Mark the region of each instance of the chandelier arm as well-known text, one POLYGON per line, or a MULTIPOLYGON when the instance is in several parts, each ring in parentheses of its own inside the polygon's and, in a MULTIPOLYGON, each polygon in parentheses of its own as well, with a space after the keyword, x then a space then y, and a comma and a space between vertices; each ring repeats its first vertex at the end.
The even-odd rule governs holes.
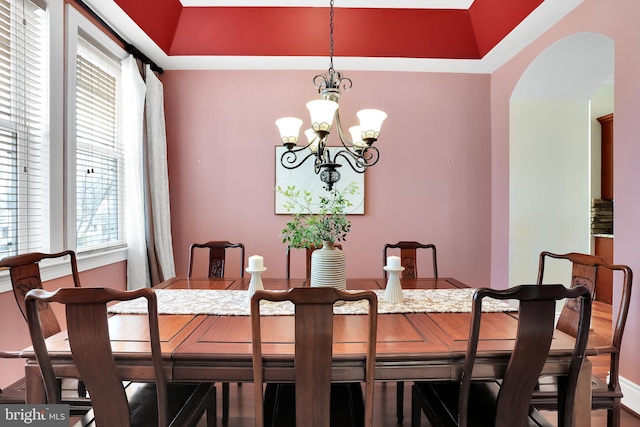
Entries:
POLYGON ((358 157, 366 163, 367 167, 375 165, 378 161, 380 156, 378 148, 374 146, 368 146, 361 151, 358 157))
POLYGON ((349 150, 341 150, 335 153, 334 159, 334 163, 338 163, 338 157, 342 157, 351 168, 351 169, 358 173, 364 173, 370 165, 364 162, 360 157, 349 150))
POLYGON ((283 153, 281 157, 281 165, 285 168, 291 170, 296 168, 300 166, 306 162, 306 160, 313 156, 316 157, 314 153, 310 152, 300 161, 298 161, 298 153, 308 147, 302 147, 297 149, 288 150, 283 153))
POLYGON ((363 173, 367 168, 376 164, 379 159, 379 150, 375 147, 369 147, 359 152, 348 149, 339 151, 334 157, 334 163, 337 163, 337 158, 340 157, 344 158, 353 170, 359 173, 363 173))
POLYGON ((323 157, 325 156, 321 156, 316 154, 316 157, 314 161, 314 171, 316 175, 319 174, 323 167, 323 166, 326 162, 324 158, 323 157))
POLYGON ((351 151, 352 147, 356 147, 343 130, 341 123, 339 112, 339 108, 335 114, 335 119, 336 125, 338 132, 339 139, 341 143, 347 150, 351 151))

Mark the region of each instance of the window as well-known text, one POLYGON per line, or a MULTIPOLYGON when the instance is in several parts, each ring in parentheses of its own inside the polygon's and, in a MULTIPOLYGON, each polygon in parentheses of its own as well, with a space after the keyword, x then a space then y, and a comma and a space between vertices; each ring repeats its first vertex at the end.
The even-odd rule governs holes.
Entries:
POLYGON ((125 170, 121 131, 122 83, 121 61, 126 55, 125 51, 73 7, 66 5, 67 25, 66 61, 67 65, 66 142, 64 154, 66 163, 65 192, 65 232, 66 246, 77 251, 81 260, 83 254, 106 254, 120 248, 126 256, 126 245, 124 209, 125 170))
MULTIPOLYGON (((77 250, 80 271, 126 260, 127 251, 123 225, 124 156, 121 148, 120 128, 121 80, 120 61, 127 53, 68 3, 57 0, 0 0, 0 257, 34 251, 55 252, 68 248, 77 250)), ((43 281, 70 274, 68 270, 53 263, 42 263, 43 281)), ((8 273, 4 270, 0 275, 0 293, 10 289, 8 273)))
POLYGON ((122 219, 124 160, 119 129, 120 129, 120 64, 109 58, 84 39, 79 37, 77 47, 76 79, 76 247, 78 252, 116 245, 124 242, 122 219))
POLYGON ((27 0, 18 3, 11 0, 0 0, 0 257, 42 249, 44 239, 42 226, 48 204, 42 178, 47 170, 46 145, 43 140, 46 106, 43 101, 47 99, 45 82, 48 77, 47 56, 45 48, 48 44, 45 12, 39 7, 27 0))

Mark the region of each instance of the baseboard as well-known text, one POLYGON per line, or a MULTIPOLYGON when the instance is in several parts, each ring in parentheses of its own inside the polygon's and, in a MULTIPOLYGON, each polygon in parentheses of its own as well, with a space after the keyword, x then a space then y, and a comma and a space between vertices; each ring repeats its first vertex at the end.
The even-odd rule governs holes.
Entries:
POLYGON ((620 376, 619 379, 621 388, 624 396, 622 399, 622 404, 630 410, 637 414, 640 414, 640 385, 632 382, 620 376))

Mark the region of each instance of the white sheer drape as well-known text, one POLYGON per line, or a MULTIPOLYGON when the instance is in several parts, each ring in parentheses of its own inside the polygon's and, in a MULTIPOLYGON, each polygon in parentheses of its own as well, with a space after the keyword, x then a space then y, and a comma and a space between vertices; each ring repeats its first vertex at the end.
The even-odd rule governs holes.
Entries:
POLYGON ((160 280, 165 280, 175 276, 175 269, 171 229, 170 206, 165 123, 163 89, 162 84, 147 64, 146 73, 146 110, 147 132, 147 154, 150 196, 152 218, 156 257, 161 275, 160 280))
POLYGON ((147 255, 145 230, 144 185, 143 177, 144 169, 144 155, 143 144, 145 89, 145 85, 138 68, 136 59, 131 55, 122 61, 123 85, 123 143, 125 148, 126 210, 126 227, 128 250, 127 279, 127 289, 133 289, 150 286, 150 278, 147 255))

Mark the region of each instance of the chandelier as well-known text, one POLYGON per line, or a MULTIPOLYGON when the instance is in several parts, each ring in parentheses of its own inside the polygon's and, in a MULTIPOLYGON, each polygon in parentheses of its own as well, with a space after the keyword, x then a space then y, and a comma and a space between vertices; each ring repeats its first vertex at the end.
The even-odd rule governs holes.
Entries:
POLYGON ((282 143, 286 148, 280 159, 282 166, 287 169, 298 168, 310 158, 314 158, 314 171, 326 185, 326 190, 330 191, 340 178, 339 167, 346 162, 356 173, 364 173, 368 167, 375 165, 379 159, 379 150, 372 144, 378 139, 381 125, 387 114, 379 110, 365 109, 356 113, 361 125, 348 128, 351 138, 342 130, 338 106, 342 90, 347 91, 352 87, 352 81, 333 68, 334 43, 333 38, 334 0, 330 0, 330 64, 327 73, 314 76, 313 83, 321 95, 321 99, 311 101, 306 104, 311 118, 311 128, 305 131, 308 142, 305 146, 298 146, 298 135, 303 121, 294 117, 287 117, 276 120, 282 143), (329 147, 327 142, 334 120, 341 146, 329 147), (342 164, 337 161, 343 159, 342 164))

